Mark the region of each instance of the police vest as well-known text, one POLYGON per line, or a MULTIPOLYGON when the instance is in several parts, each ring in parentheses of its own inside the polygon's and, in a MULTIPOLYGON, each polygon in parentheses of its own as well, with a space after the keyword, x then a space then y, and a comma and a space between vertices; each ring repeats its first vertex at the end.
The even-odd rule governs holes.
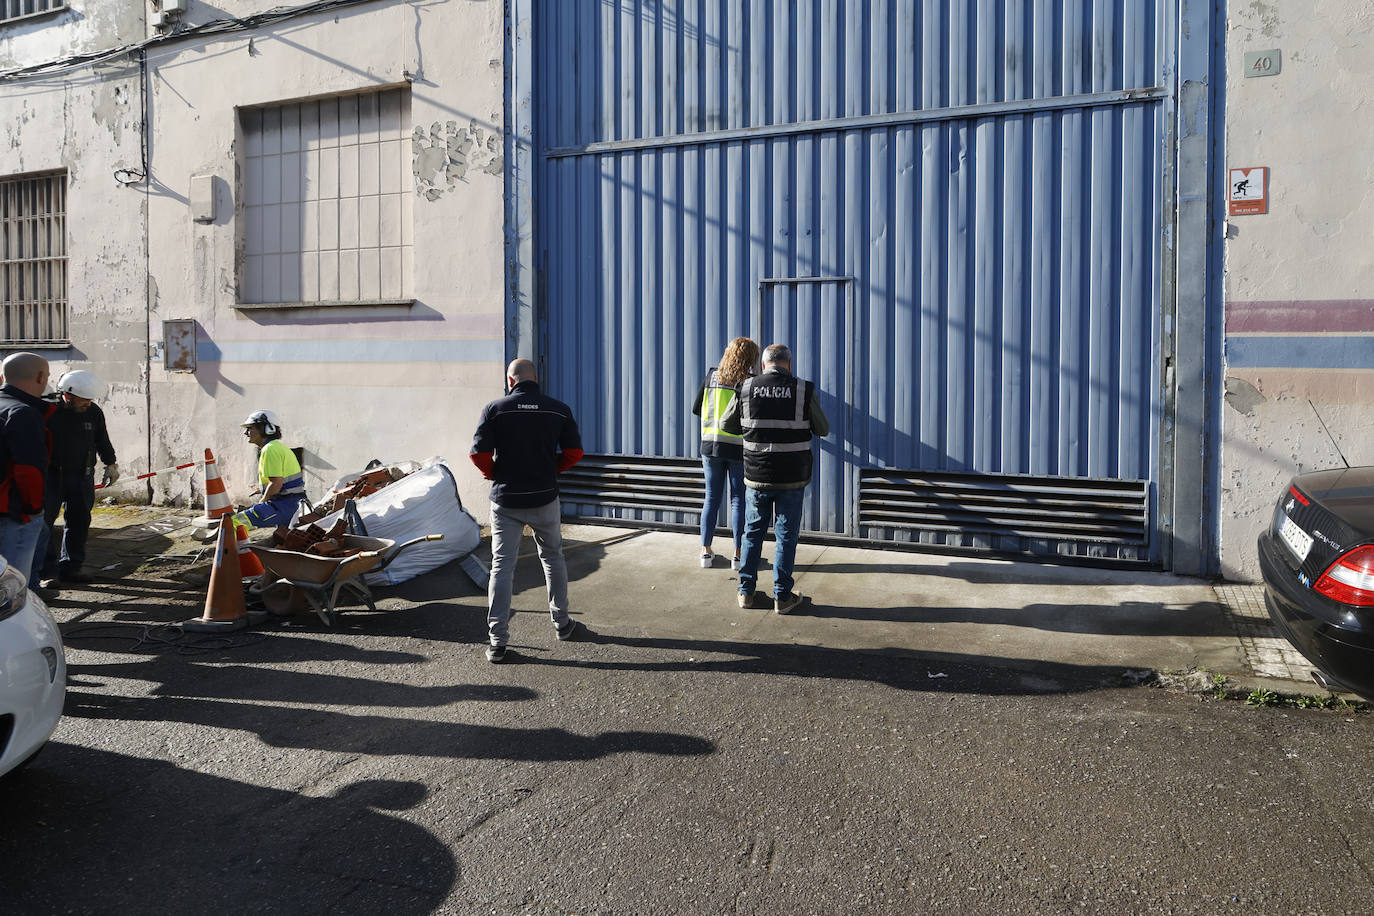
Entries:
POLYGON ((720 383, 718 370, 713 369, 708 372, 702 398, 700 421, 702 452, 703 456, 741 460, 743 437, 724 431, 720 424, 726 410, 738 395, 736 388, 720 383))
POLYGON ((740 392, 746 480, 765 488, 804 485, 810 482, 812 474, 811 430, 805 409, 812 396, 813 384, 788 374, 769 372, 744 382, 740 392))

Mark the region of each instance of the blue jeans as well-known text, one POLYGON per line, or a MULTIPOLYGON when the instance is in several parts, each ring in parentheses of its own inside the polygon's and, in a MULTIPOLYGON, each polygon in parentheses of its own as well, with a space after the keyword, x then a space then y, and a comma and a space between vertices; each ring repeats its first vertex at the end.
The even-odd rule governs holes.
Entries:
POLYGON ((20 573, 27 581, 31 574, 35 559, 35 551, 39 537, 44 529, 44 518, 39 515, 33 517, 27 522, 21 522, 9 516, 0 517, 0 552, 14 569, 20 573))
POLYGON ((773 561, 773 592, 775 599, 791 593, 794 582, 792 574, 800 530, 805 489, 763 490, 750 487, 747 491, 746 521, 739 574, 739 592, 744 595, 752 594, 756 590, 758 565, 761 559, 762 543, 772 520, 776 544, 773 561))
POLYGON ((705 500, 701 516, 701 541, 703 548, 709 548, 712 543, 720 505, 724 496, 728 478, 730 500, 729 505, 730 524, 734 537, 734 550, 736 557, 740 554, 745 518, 745 506, 743 474, 743 462, 724 458, 702 456, 701 460, 704 468, 706 488, 705 500))

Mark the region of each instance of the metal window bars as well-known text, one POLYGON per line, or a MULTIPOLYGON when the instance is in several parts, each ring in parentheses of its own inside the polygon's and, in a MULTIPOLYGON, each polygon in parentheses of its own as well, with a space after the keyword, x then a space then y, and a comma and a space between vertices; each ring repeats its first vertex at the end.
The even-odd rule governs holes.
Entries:
POLYGON ((55 10, 64 9, 69 5, 63 0, 0 0, 0 21, 7 21, 25 18, 55 10))
POLYGON ((67 340, 67 298, 66 173, 58 173, 0 180, 0 300, 3 304, 3 333, 0 337, 5 343, 44 343, 67 340))

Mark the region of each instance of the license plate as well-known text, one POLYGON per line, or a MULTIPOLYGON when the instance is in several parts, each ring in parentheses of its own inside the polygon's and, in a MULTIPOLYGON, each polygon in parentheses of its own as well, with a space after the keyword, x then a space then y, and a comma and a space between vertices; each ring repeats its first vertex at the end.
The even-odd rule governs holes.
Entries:
POLYGON ((1279 536, 1300 562, 1306 559, 1313 545, 1313 538, 1301 529, 1292 519, 1285 515, 1279 530, 1279 536))

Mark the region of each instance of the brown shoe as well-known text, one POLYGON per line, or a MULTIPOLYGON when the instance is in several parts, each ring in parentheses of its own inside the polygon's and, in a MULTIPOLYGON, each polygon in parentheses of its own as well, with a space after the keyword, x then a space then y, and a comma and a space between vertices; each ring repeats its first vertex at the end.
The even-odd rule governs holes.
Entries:
POLYGON ((802 604, 805 599, 800 593, 790 592, 784 595, 778 596, 775 600, 775 613, 781 615, 785 615, 790 613, 802 604))
POLYGON ((750 593, 738 593, 738 606, 743 609, 749 609, 757 607, 756 601, 758 596, 758 591, 751 591, 750 593))

